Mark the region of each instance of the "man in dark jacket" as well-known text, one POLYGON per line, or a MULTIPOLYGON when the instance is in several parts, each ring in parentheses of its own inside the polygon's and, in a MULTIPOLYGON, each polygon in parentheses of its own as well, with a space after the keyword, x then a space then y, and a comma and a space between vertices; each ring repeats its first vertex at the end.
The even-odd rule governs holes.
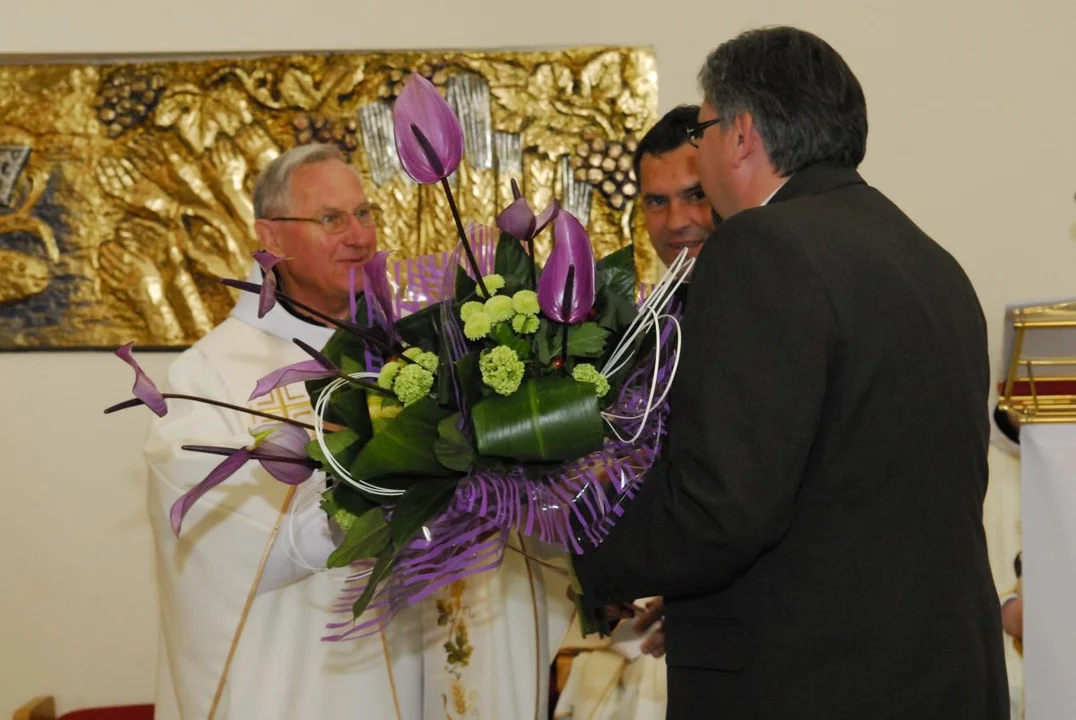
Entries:
POLYGON ((999 720, 1009 717, 1002 634, 981 516, 987 481, 989 367, 985 323, 975 292, 957 261, 855 172, 865 153, 867 122, 863 90, 843 60, 825 41, 794 28, 774 28, 746 33, 714 50, 699 75, 705 99, 690 137, 698 145, 701 185, 723 222, 700 252, 683 321, 683 352, 672 394, 668 446, 637 497, 604 544, 575 560, 586 606, 593 608, 644 596, 665 596, 670 718, 877 720, 999 720))

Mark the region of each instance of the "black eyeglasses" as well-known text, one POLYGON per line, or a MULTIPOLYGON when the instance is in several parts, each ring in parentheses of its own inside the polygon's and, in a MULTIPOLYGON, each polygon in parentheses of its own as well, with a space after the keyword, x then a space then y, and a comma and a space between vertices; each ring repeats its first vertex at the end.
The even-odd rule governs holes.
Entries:
POLYGON ((349 218, 354 217, 361 227, 372 228, 378 225, 381 213, 378 205, 367 205, 357 209, 352 213, 340 211, 328 211, 318 218, 292 217, 272 217, 266 219, 275 221, 309 222, 319 224, 327 234, 338 234, 344 232, 349 226, 349 218))
POLYGON ((721 122, 720 116, 704 122, 694 124, 686 129, 688 141, 693 147, 698 147, 698 143, 706 129, 721 122))

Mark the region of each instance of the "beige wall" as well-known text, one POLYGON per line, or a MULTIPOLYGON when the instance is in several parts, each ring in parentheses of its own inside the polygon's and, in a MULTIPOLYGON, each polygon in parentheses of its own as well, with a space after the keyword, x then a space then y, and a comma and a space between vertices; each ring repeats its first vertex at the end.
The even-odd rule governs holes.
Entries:
MULTIPOLYGON (((345 1, 161 0, 2 0, 2 54, 104 54, 456 47, 532 47, 583 44, 649 44, 659 58, 662 110, 696 98, 694 75, 707 50, 748 26, 791 23, 822 34, 844 54, 865 86, 871 121, 868 155, 861 171, 962 261, 981 296, 997 346, 1003 305, 1009 299, 1076 293, 1076 43, 1076 3, 1036 1, 882 0, 757 0, 735 4, 676 0, 653 2, 429 0, 423 3, 345 1)), ((152 697, 156 638, 152 560, 145 520, 139 450, 147 413, 134 411, 105 419, 99 409, 127 395, 131 378, 120 362, 101 354, 2 354, 0 360, 4 414, 0 431, 5 493, 0 500, 0 564, 5 580, 0 599, 0 714, 34 693, 58 693, 61 709, 100 703, 146 701, 152 697)), ((148 359, 146 368, 160 378, 169 356, 148 359)))

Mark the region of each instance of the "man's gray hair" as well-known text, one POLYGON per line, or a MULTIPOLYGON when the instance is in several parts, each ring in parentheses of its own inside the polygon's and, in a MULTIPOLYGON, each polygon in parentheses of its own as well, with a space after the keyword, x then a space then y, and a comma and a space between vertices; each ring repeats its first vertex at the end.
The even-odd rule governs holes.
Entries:
POLYGON ((264 169, 255 182, 253 194, 253 202, 255 218, 264 219, 276 214, 288 212, 291 202, 290 179, 298 167, 334 160, 346 161, 341 150, 336 145, 317 143, 294 147, 281 154, 264 169))

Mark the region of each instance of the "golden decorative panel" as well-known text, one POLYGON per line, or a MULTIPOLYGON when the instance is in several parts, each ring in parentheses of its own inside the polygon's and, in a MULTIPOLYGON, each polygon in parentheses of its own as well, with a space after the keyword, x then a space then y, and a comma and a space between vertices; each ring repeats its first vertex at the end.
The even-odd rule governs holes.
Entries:
MULTIPOLYGON (((489 224, 511 198, 509 179, 516 178, 531 202, 543 207, 554 195, 589 227, 599 257, 627 243, 642 225, 630 159, 636 140, 657 118, 656 62, 650 51, 636 48, 578 48, 552 52, 439 52, 319 54, 232 58, 192 62, 0 66, 0 349, 111 348, 132 340, 144 347, 184 347, 225 318, 235 299, 218 278, 247 276, 254 247, 250 190, 257 173, 281 151, 298 143, 325 141, 339 144, 366 180, 368 195, 385 210, 379 244, 405 257, 450 248, 457 239, 440 190, 415 185, 400 169, 392 139, 391 104, 411 71, 421 72, 443 90, 462 120, 468 138, 464 161, 453 179, 464 218, 489 224)), ((641 271, 650 281, 656 263, 648 243, 637 243, 641 271)), ((548 230, 537 247, 542 256, 548 252, 548 230)))

